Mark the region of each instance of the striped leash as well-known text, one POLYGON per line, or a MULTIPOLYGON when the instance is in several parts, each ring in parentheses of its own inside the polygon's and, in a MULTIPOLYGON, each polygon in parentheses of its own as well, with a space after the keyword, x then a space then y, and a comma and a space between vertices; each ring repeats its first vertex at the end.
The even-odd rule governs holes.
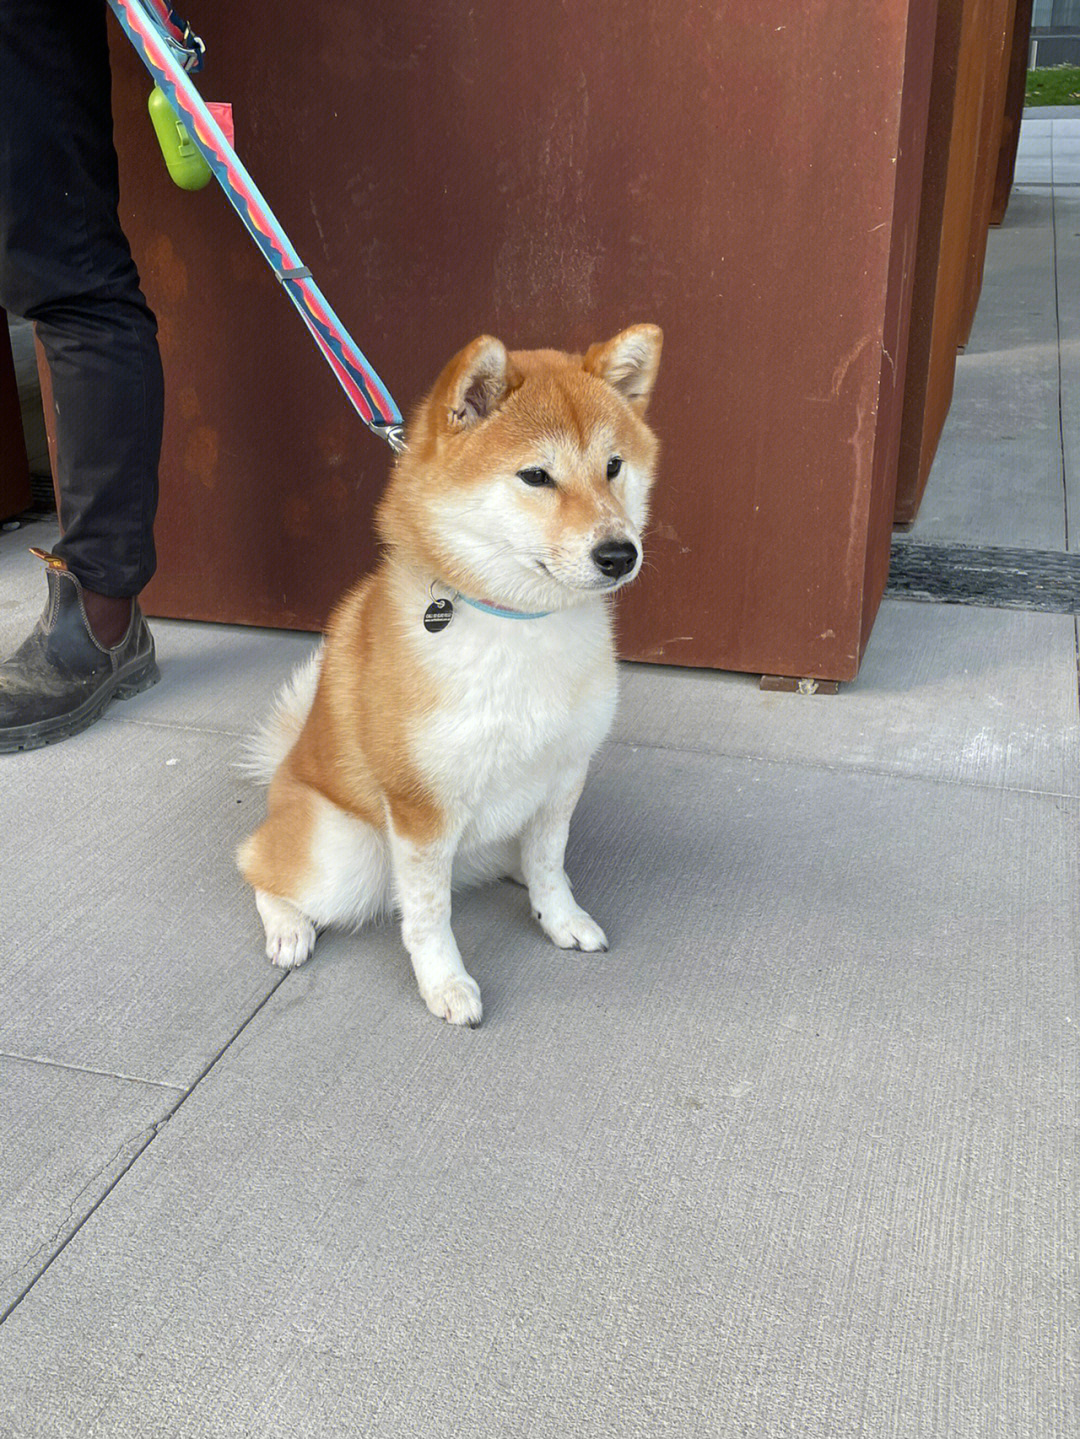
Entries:
POLYGON ((286 291, 356 411, 367 427, 400 454, 406 447, 401 413, 375 370, 352 339, 324 297, 191 80, 189 72, 201 70, 204 44, 165 0, 108 0, 111 9, 160 89, 165 94, 256 244, 286 291))

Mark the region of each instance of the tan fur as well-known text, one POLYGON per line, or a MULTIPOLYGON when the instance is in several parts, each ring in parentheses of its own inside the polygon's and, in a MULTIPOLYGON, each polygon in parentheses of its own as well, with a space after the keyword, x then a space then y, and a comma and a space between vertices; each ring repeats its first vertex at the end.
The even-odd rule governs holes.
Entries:
POLYGON ((274 778, 268 794, 268 819, 241 845, 238 855, 241 871, 253 887, 283 897, 300 892, 307 877, 310 861, 309 845, 315 822, 313 796, 306 786, 295 779, 289 769, 283 765, 274 778))

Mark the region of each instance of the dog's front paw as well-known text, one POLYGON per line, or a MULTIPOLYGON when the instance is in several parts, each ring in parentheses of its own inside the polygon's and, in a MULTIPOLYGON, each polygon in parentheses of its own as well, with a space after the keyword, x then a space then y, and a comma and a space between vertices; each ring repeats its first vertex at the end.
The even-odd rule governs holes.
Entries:
POLYGON ((428 1008, 435 1015, 453 1024, 475 1027, 481 1023, 482 1009, 479 987, 469 974, 462 974, 446 981, 423 995, 428 1008))
POLYGON ((535 916, 548 937, 560 948, 594 952, 608 950, 608 943, 604 931, 585 911, 574 903, 562 909, 552 908, 546 911, 536 911, 535 916))

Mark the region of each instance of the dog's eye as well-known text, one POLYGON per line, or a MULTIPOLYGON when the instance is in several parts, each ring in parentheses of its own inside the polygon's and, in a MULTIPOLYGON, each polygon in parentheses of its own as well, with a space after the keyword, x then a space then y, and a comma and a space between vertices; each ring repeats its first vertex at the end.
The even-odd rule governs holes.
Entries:
POLYGON ((517 472, 517 477, 527 484, 535 487, 554 486, 554 480, 544 469, 536 467, 530 467, 517 472))
POLYGON ((612 480, 618 476, 621 471, 623 462, 620 456, 617 455, 610 458, 607 464, 606 474, 608 479, 612 480))

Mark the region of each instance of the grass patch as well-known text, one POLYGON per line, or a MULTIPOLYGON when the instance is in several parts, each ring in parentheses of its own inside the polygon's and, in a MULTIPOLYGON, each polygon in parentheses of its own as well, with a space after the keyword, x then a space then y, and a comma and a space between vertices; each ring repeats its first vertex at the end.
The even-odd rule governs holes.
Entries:
POLYGON ((1025 104, 1029 106, 1052 105, 1080 105, 1080 66, 1061 65, 1055 67, 1028 71, 1027 75, 1025 104))

